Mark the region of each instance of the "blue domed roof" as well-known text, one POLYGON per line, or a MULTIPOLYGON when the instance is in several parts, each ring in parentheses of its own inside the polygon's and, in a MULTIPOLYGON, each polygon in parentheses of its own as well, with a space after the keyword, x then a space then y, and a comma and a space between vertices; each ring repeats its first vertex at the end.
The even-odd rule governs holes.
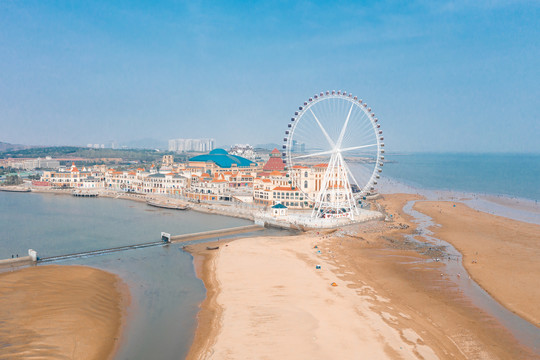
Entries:
POLYGON ((228 153, 227 151, 221 148, 217 148, 209 152, 209 155, 227 155, 228 153))
POLYGON ((200 155, 189 159, 190 162, 206 162, 210 161, 214 163, 223 168, 229 168, 234 164, 239 167, 250 167, 254 162, 242 157, 235 155, 230 155, 226 150, 218 148, 213 150, 209 153, 205 155, 200 155))

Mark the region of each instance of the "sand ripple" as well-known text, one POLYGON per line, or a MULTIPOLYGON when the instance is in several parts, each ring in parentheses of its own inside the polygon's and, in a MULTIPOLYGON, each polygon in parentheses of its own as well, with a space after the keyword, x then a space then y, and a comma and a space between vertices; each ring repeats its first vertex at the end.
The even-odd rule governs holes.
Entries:
POLYGON ((27 268, 15 272, 0 274, 0 359, 106 359, 113 353, 118 340, 118 335, 121 327, 124 304, 128 297, 125 287, 115 275, 96 269, 79 266, 62 266, 53 265, 27 268))

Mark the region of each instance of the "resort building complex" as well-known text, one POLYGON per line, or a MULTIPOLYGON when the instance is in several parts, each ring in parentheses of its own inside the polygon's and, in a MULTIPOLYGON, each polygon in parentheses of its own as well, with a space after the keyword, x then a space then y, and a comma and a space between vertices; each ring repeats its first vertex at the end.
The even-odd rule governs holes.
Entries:
POLYGON ((161 164, 153 164, 147 167, 141 167, 125 170, 107 168, 103 165, 79 169, 74 164, 70 167, 57 170, 44 171, 39 184, 43 186, 82 189, 108 189, 135 193, 175 195, 196 201, 229 201, 249 203, 255 206, 270 207, 279 204, 291 209, 308 209, 313 207, 313 200, 320 187, 328 164, 319 164, 311 166, 294 166, 291 171, 287 171, 280 152, 276 149, 271 152, 268 160, 256 162, 238 155, 233 155, 222 149, 214 149, 206 154, 195 156, 183 163, 175 163, 172 155, 164 155, 161 164), (290 179, 291 174, 302 181, 293 184, 290 179))

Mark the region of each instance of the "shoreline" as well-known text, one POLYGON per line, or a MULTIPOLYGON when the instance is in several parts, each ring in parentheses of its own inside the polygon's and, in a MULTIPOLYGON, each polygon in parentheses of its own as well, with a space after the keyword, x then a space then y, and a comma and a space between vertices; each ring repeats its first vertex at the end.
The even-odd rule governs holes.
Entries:
MULTIPOLYGON (((422 196, 431 201, 457 201, 462 202, 476 210, 494 215, 512 219, 517 221, 531 223, 540 225, 540 205, 535 200, 502 194, 479 194, 460 191, 417 188, 387 177, 385 184, 381 184, 384 189, 379 195, 405 194, 422 196)), ((254 221, 255 217, 251 209, 232 209, 229 205, 198 203, 179 199, 160 194, 151 194, 129 193, 106 189, 96 189, 100 197, 142 202, 166 200, 169 204, 180 206, 188 206, 188 210, 192 210, 197 212, 239 218, 254 221)), ((48 194, 65 195, 71 195, 74 189, 50 189, 30 186, 31 192, 48 194)), ((303 230, 295 227, 294 229, 303 230)))
POLYGON ((218 241, 206 242, 185 246, 183 250, 191 254, 193 258, 193 263, 197 277, 202 280, 206 290, 206 297, 199 306, 199 310, 197 316, 197 325, 192 344, 190 347, 186 360, 192 360, 204 358, 208 356, 207 349, 210 349, 218 335, 221 325, 219 320, 224 309, 217 303, 217 296, 219 292, 219 284, 216 278, 215 263, 219 251, 205 249, 208 247, 224 246, 236 239, 226 239, 228 240, 218 241))
MULTIPOLYGON (((224 206, 201 203, 188 202, 184 200, 169 197, 162 194, 151 194, 125 193, 113 190, 99 189, 97 190, 100 197, 115 199, 127 200, 145 203, 150 200, 166 200, 171 204, 183 206, 186 205, 190 207, 186 210, 191 210, 202 213, 225 216, 244 219, 252 221, 254 220, 254 216, 248 212, 242 211, 232 212, 224 206)), ((66 195, 71 195, 72 189, 60 190, 62 189, 42 189, 33 187, 31 192, 43 194, 66 195)))
POLYGON ((435 236, 451 244, 463 257, 462 265, 479 286, 501 305, 540 329, 540 309, 534 305, 540 303, 540 289, 536 286, 537 282, 535 275, 540 274, 540 263, 533 261, 526 261, 532 258, 536 259, 540 257, 540 245, 533 240, 540 238, 540 225, 522 222, 500 216, 478 211, 471 208, 462 202, 440 201, 436 202, 423 201, 415 203, 414 209, 432 218, 436 225, 431 227, 435 236), (451 220, 443 214, 456 213, 451 220), (518 261, 520 266, 515 266, 518 261))
POLYGON ((538 224, 540 225, 540 204, 538 204, 538 200, 505 194, 479 193, 475 193, 459 190, 422 188, 407 184, 393 178, 386 177, 381 183, 381 192, 385 194, 414 194, 422 196, 431 201, 460 201, 477 210, 523 222, 538 224))
MULTIPOLYGON (((410 316, 416 321, 409 321, 408 325, 419 334, 425 334, 427 329, 435 335, 423 339, 422 344, 431 345, 431 351, 439 355, 454 353, 457 358, 475 356, 491 355, 540 358, 518 343, 508 331, 497 324, 498 322, 472 304, 449 283, 442 283, 439 274, 442 263, 426 262, 430 255, 422 255, 403 239, 404 235, 413 233, 416 227, 412 222, 413 218, 403 212, 404 200, 399 198, 404 196, 407 200, 420 198, 419 196, 398 194, 397 205, 391 203, 387 211, 396 214, 394 223, 407 224, 409 228, 395 229, 371 229, 367 234, 359 233, 367 243, 362 244, 358 250, 376 258, 371 264, 392 276, 400 278, 400 282, 380 281, 376 276, 372 278, 365 277, 361 280, 366 284, 368 279, 374 282, 368 285, 378 293, 388 291, 392 295, 388 297, 394 308, 401 307, 410 311, 413 302, 421 309, 427 305, 440 307, 440 313, 453 312, 456 319, 448 319, 436 313, 422 314, 434 322, 441 322, 450 333, 452 328, 460 329, 473 338, 464 353, 465 339, 459 337, 459 332, 456 332, 450 342, 444 337, 450 337, 441 328, 425 321, 415 320, 420 317, 410 316), (410 301, 402 296, 397 296, 396 289, 402 291, 415 289, 415 301, 410 301), (483 328, 469 324, 471 319, 492 324, 492 328, 483 328), (400 265, 398 259, 404 263, 408 261, 412 263, 423 261, 421 265, 400 265), (388 256, 389 251, 394 255, 388 256), (465 331, 462 326, 468 327, 465 331)), ((189 359, 203 359, 214 353, 217 342, 219 352, 219 336, 230 323, 223 319, 224 307, 226 313, 229 303, 221 304, 218 299, 224 285, 216 280, 216 274, 220 272, 220 264, 216 264, 224 248, 211 252, 205 251, 202 247, 198 249, 189 247, 185 249, 193 255, 195 267, 205 271, 197 270, 197 276, 202 279, 212 299, 201 304, 200 314, 207 313, 199 317, 195 338, 207 340, 203 342, 195 340, 189 352, 189 359), (214 273, 212 280, 210 273, 212 269, 214 273), (213 318, 208 319, 209 314, 214 314, 213 318)), ((335 261, 334 265, 339 270, 345 254, 341 253, 339 259, 337 254, 328 256, 327 260, 335 261)), ((247 246, 248 239, 233 240, 243 246, 247 246)), ((355 275, 342 273, 343 279, 354 279, 355 275)), ((392 315, 388 319, 399 319, 400 315, 392 315)), ((344 240, 329 240, 333 245, 344 240)), ((250 241, 258 242, 263 241, 255 237, 250 241)), ((393 310, 386 309, 382 314, 387 314, 393 310)), ((355 265, 350 262, 347 267, 355 265)))

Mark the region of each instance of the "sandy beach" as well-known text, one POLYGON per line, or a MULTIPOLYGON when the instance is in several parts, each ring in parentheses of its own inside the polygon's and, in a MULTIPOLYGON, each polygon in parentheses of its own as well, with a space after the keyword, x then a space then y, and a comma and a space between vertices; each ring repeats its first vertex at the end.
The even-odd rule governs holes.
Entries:
POLYGON ((107 359, 112 358, 118 346, 125 317, 124 313, 129 301, 129 293, 126 285, 116 276, 107 272, 89 267, 48 265, 30 267, 12 272, 0 273, 0 359, 21 359, 25 358, 46 359, 107 359))
POLYGON ((187 247, 194 255, 196 267, 208 290, 208 297, 202 305, 195 340, 189 355, 189 359, 240 359, 244 358, 317 359, 350 359, 354 358, 393 359, 520 359, 539 358, 537 354, 519 344, 513 336, 493 318, 475 306, 463 295, 452 281, 440 276, 441 263, 426 260, 436 255, 436 250, 414 244, 404 239, 403 234, 414 232, 414 223, 401 209, 408 200, 420 198, 414 195, 395 194, 386 196, 378 202, 396 219, 393 223, 373 222, 331 232, 311 232, 293 237, 247 238, 219 244, 219 250, 206 251, 207 244, 187 247))
POLYGON ((437 237, 451 243, 463 256, 463 263, 469 274, 489 293, 502 304, 517 314, 540 328, 540 289, 539 285, 540 263, 540 225, 521 222, 477 211, 461 203, 422 201, 415 203, 414 209, 424 213, 434 219, 442 227, 435 227, 431 229, 437 237))

